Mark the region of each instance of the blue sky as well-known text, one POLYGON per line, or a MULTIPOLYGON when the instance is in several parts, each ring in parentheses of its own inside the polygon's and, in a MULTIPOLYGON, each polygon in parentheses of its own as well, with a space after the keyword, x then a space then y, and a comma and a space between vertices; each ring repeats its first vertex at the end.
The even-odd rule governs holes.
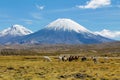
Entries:
POLYGON ((6 28, 12 26, 10 25, 18 24, 22 25, 30 29, 34 32, 43 28, 49 23, 59 18, 68 18, 72 19, 82 25, 88 29, 92 31, 96 31, 100 33, 101 34, 106 34, 105 36, 108 34, 110 37, 110 33, 116 33, 118 37, 114 37, 114 34, 112 38, 119 39, 120 41, 120 0, 1 0, 0 3, 0 31, 1 31, 6 28))

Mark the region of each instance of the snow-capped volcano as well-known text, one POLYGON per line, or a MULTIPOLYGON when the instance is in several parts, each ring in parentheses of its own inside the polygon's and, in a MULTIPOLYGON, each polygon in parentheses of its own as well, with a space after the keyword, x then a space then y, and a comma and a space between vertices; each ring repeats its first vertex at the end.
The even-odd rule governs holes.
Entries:
POLYGON ((88 30, 84 27, 74 21, 70 19, 63 18, 59 18, 61 19, 58 19, 54 21, 46 26, 46 29, 53 30, 58 30, 69 31, 82 32, 87 32, 88 30))
POLYGON ((54 21, 49 24, 44 28, 40 30, 39 31, 29 35, 23 37, 16 42, 18 42, 24 44, 24 43, 31 44, 31 43, 34 44, 89 44, 100 43, 113 41, 113 40, 103 37, 99 35, 97 35, 88 30, 84 27, 74 21, 70 19, 66 19, 62 18, 64 19, 58 19, 54 21))
POLYGON ((28 29, 27 29, 21 25, 13 25, 13 26, 6 29, 0 32, 0 37, 9 36, 14 36, 12 37, 21 36, 27 35, 32 33, 32 31, 28 29))
POLYGON ((3 32, 5 33, 9 33, 6 35, 10 34, 13 35, 17 35, 21 36, 22 37, 15 37, 12 39, 4 37, 4 42, 0 40, 0 42, 3 42, 3 44, 7 43, 11 44, 15 43, 24 44, 28 43, 26 44, 90 44, 99 43, 108 42, 115 41, 110 39, 109 39, 105 37, 98 35, 95 34, 88 30, 84 27, 74 21, 70 19, 66 19, 64 18, 62 19, 58 19, 54 21, 49 24, 44 28, 40 30, 37 32, 30 34, 29 33, 31 33, 31 31, 25 29, 23 26, 15 25, 13 27, 9 28, 8 29, 3 31, 2 34, 3 32), (27 36, 22 36, 20 35, 25 35, 27 36), (29 35, 27 35, 28 33, 29 35), (5 40, 6 39, 8 40, 5 40))

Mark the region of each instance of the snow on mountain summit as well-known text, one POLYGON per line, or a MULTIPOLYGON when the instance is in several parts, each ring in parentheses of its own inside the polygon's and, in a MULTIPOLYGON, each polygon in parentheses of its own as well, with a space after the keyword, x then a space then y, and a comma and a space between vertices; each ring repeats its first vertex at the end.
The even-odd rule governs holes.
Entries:
POLYGON ((61 19, 58 19, 54 21, 46 26, 47 29, 60 30, 69 31, 82 32, 86 32, 90 31, 88 30, 79 24, 74 21, 70 19, 63 18, 59 18, 61 19))
POLYGON ((32 33, 32 31, 28 29, 27 29, 21 25, 16 25, 18 24, 14 25, 13 26, 6 29, 0 32, 0 37, 11 36, 15 37, 18 36, 22 36, 27 35, 32 33))

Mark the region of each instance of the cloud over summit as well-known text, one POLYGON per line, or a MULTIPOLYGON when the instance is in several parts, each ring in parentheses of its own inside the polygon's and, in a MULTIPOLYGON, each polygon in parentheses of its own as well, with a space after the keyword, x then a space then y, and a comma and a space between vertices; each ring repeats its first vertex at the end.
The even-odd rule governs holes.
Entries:
POLYGON ((89 9, 94 9, 99 8, 110 5, 111 4, 111 0, 91 0, 87 2, 86 1, 86 5, 81 5, 77 6, 78 8, 89 9))

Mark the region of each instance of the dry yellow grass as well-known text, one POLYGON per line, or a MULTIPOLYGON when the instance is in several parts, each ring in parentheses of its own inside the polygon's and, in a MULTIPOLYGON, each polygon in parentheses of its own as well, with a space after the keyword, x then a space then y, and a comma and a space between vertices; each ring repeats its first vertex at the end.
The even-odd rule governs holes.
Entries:
POLYGON ((93 63, 92 59, 91 61, 90 59, 84 62, 79 61, 67 62, 61 62, 54 58, 55 57, 50 57, 52 58, 52 62, 43 61, 42 56, 25 56, 27 57, 21 56, 0 56, 0 80, 120 80, 120 58, 112 58, 108 60, 104 60, 103 58, 100 58, 97 64, 93 63))

